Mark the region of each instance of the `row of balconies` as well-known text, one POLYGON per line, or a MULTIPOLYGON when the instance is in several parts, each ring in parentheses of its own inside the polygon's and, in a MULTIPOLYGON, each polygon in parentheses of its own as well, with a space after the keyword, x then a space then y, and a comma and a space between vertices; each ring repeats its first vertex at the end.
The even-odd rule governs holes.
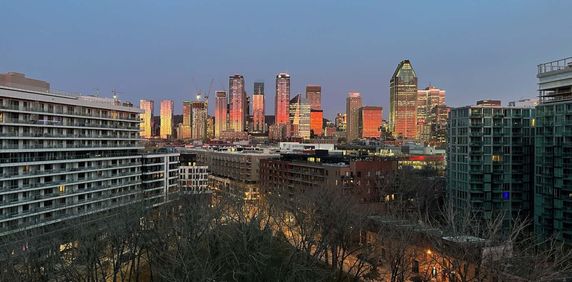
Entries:
POLYGON ((107 159, 125 157, 140 157, 132 152, 127 152, 123 153, 119 152, 100 152, 96 153, 92 152, 86 152, 81 154, 71 155, 68 153, 63 153, 55 155, 52 154, 38 157, 25 156, 9 157, 0 158, 0 163, 6 163, 10 164, 14 166, 21 166, 21 163, 38 162, 42 162, 47 161, 51 162, 58 161, 62 161, 92 159, 96 160, 99 159, 107 159))
POLYGON ((0 193, 11 193, 18 192, 39 190, 49 188, 54 188, 58 186, 65 185, 63 186, 75 185, 99 181, 103 181, 115 179, 125 178, 133 176, 139 176, 142 174, 139 172, 133 172, 135 173, 122 174, 118 176, 117 175, 104 178, 98 175, 81 179, 57 180, 49 182, 44 182, 40 183, 38 182, 32 183, 25 185, 17 185, 7 186, 0 187, 0 193))
POLYGON ((93 128, 97 129, 102 128, 106 129, 129 130, 138 131, 140 130, 139 125, 132 126, 113 124, 109 125, 103 124, 88 123, 72 122, 67 122, 47 120, 27 120, 17 119, 5 117, 3 120, 0 120, 1 123, 11 124, 34 125, 39 125, 53 127, 78 127, 93 128))
POLYGON ((0 177, 2 177, 2 180, 10 180, 13 178, 27 178, 38 177, 47 175, 68 174, 72 172, 91 172, 99 170, 104 170, 120 168, 135 167, 140 167, 142 163, 138 162, 132 162, 134 163, 118 164, 112 165, 90 166, 67 168, 56 169, 48 170, 34 170, 22 171, 22 173, 17 172, 0 174, 0 177))
POLYGON ((42 202, 46 200, 54 200, 82 195, 104 192, 102 195, 109 195, 113 192, 107 192, 115 189, 119 189, 131 185, 140 184, 140 181, 127 181, 114 184, 106 184, 98 186, 97 189, 69 189, 64 192, 44 193, 45 194, 38 193, 23 197, 22 196, 14 197, 9 196, 4 198, 0 203, 0 208, 4 208, 16 205, 17 206, 25 204, 29 204, 38 203, 42 202))
POLYGON ((123 142, 119 144, 67 144, 63 142, 62 143, 42 144, 4 144, 0 146, 0 149, 7 150, 25 150, 32 149, 30 150, 43 149, 71 149, 88 148, 92 148, 95 150, 99 148, 120 148, 141 147, 141 145, 137 143, 127 142, 123 142))
POLYGON ((48 109, 38 106, 32 106, 24 107, 24 106, 5 104, 7 105, 0 104, 0 109, 4 109, 16 111, 30 112, 34 113, 47 114, 59 115, 74 116, 79 116, 91 118, 103 119, 118 120, 118 117, 125 121, 139 121, 136 114, 132 113, 127 114, 123 114, 123 116, 113 117, 113 115, 109 113, 105 114, 92 112, 82 111, 75 110, 71 112, 65 111, 63 109, 51 108, 53 109, 48 108, 48 109), (130 117, 126 115, 132 116, 130 117))
POLYGON ((40 138, 67 139, 77 139, 81 138, 86 139, 111 139, 113 140, 118 139, 139 140, 143 140, 134 133, 127 133, 123 134, 119 132, 115 132, 112 134, 65 134, 47 133, 25 132, 0 132, 0 136, 3 137, 26 138, 26 137, 33 138, 40 138))
POLYGON ((0 228, 0 236, 6 234, 16 232, 25 228, 29 228, 39 224, 55 223, 66 219, 76 217, 90 213, 107 210, 113 208, 122 206, 126 204, 138 201, 136 195, 140 193, 140 191, 123 195, 119 195, 112 198, 101 197, 88 199, 70 205, 66 205, 62 207, 53 207, 39 211, 15 214, 7 216, 4 220, 0 220, 2 225, 0 228), (64 214, 58 214, 54 215, 53 212, 57 212, 62 210, 64 214), (20 223, 24 218, 31 218, 24 222, 20 223), (72 214, 67 214, 69 210, 72 214))

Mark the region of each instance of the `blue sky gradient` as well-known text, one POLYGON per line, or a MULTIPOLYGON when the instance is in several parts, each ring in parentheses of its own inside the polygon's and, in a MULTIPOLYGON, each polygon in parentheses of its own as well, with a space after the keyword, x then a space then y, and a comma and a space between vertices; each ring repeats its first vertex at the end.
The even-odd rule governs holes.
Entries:
POLYGON ((468 1, 328 1, 324 0, 264 1, 115 1, 109 0, 87 1, 22 1, 3 1, 0 5, 0 72, 16 71, 51 82, 53 88, 87 94, 100 90, 101 95, 111 96, 111 89, 117 89, 121 98, 138 104, 140 98, 160 99, 167 98, 175 100, 176 111, 181 112, 181 100, 194 98, 198 89, 208 90, 210 80, 214 79, 213 91, 228 87, 228 75, 238 73, 245 75, 248 95, 252 95, 253 83, 260 80, 265 82, 267 114, 272 114, 274 105, 274 75, 284 71, 292 75, 292 96, 303 91, 307 83, 322 84, 325 116, 331 118, 338 112, 345 111, 345 98, 348 90, 360 91, 366 105, 382 105, 387 116, 389 97, 389 79, 399 61, 406 58, 411 60, 419 78, 420 89, 429 83, 447 90, 447 103, 453 106, 472 104, 476 99, 497 98, 506 101, 536 96, 536 65, 543 62, 572 56, 572 1, 468 1))

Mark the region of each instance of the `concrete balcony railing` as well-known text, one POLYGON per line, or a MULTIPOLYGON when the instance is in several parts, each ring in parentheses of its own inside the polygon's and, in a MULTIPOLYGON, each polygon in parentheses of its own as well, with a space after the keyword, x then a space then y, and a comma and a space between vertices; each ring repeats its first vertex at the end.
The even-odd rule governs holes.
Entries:
POLYGON ((26 150, 49 149, 72 149, 91 148, 95 150, 99 148, 128 148, 132 147, 137 148, 142 146, 138 144, 84 144, 73 144, 71 145, 61 144, 33 145, 18 145, 12 144, 14 145, 4 145, 0 146, 0 149, 5 150, 26 150))
POLYGON ((72 123, 68 122, 64 122, 57 120, 31 120, 15 119, 5 118, 2 120, 0 120, 0 123, 22 124, 33 125, 40 125, 52 127, 78 127, 93 128, 97 129, 101 128, 123 130, 135 130, 139 131, 141 127, 137 126, 122 126, 115 124, 106 124, 86 123, 74 122, 72 123))

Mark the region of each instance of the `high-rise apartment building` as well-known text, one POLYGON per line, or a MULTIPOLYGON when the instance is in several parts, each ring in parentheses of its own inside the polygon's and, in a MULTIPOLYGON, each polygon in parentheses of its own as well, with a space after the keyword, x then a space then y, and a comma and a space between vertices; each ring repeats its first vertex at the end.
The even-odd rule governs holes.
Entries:
POLYGON ((191 138, 195 140, 202 140, 206 139, 207 127, 207 105, 206 101, 193 101, 191 105, 192 112, 191 138))
POLYGON ((227 93, 224 91, 216 91, 215 112, 215 128, 214 130, 216 138, 220 138, 222 132, 226 131, 227 127, 227 93))
POLYGON ((248 114, 247 109, 247 102, 244 81, 244 76, 236 74, 229 77, 229 123, 228 130, 236 132, 241 132, 245 131, 246 127, 246 118, 248 114))
POLYGON ((252 130, 256 132, 265 132, 265 111, 264 88, 264 82, 254 82, 253 103, 253 121, 252 130))
POLYGON ((276 86, 275 109, 275 124, 289 124, 289 113, 290 91, 290 75, 286 73, 279 73, 276 77, 276 86))
POLYGON ((322 110, 321 105, 321 86, 319 85, 307 85, 306 88, 306 98, 310 104, 311 110, 322 110))
POLYGON ((439 126, 445 123, 446 125, 446 115, 443 116, 441 110, 436 108, 445 106, 445 92, 446 91, 430 85, 424 89, 419 89, 417 97, 417 109, 416 113, 417 127, 417 140, 421 141, 427 144, 435 143, 438 138, 439 133, 443 133, 438 129, 446 129, 439 126))
POLYGON ((9 72, 4 74, 0 74, 0 85, 3 86, 34 91, 45 92, 49 92, 50 88, 50 84, 45 81, 28 78, 24 74, 15 72, 9 72))
POLYGON ((140 137, 143 138, 152 138, 153 136, 152 132, 153 126, 153 120, 154 102, 151 100, 140 100, 140 109, 143 111, 140 116, 141 116, 140 129, 140 137))
POLYGON ((362 106, 362 100, 359 92, 349 92, 346 102, 346 109, 347 123, 346 128, 347 136, 347 141, 350 142, 354 140, 359 138, 359 119, 360 109, 362 106))
POLYGON ((511 218, 530 216, 532 208, 533 177, 534 133, 534 108, 502 107, 499 101, 489 101, 477 101, 477 105, 451 109, 448 128, 447 165, 447 194, 453 208, 461 214, 469 212, 478 220, 490 220, 502 213, 505 217, 505 226, 510 226, 511 218))
POLYGON ((298 138, 309 139, 311 131, 310 130, 310 106, 306 99, 302 97, 302 94, 297 94, 294 98, 290 100, 290 107, 289 111, 290 119, 290 125, 291 127, 289 136, 298 138))
POLYGON ((382 107, 376 106, 365 106, 360 109, 359 116, 359 134, 360 138, 375 138, 379 139, 381 135, 381 128, 383 112, 382 111, 382 107))
POLYGON ((172 136, 173 128, 173 118, 174 104, 173 100, 161 100, 160 109, 160 137, 163 139, 168 139, 172 136))
POLYGON ((390 108, 389 119, 390 127, 394 137, 402 137, 408 139, 412 139, 416 138, 416 134, 417 114, 416 110, 417 106, 417 79, 416 74, 409 60, 405 60, 400 62, 390 81, 390 108))
POLYGON ((572 58, 568 58, 538 65, 538 80, 540 103, 536 109, 535 170, 535 198, 534 215, 535 231, 539 238, 547 238, 553 236, 572 245, 572 58))
POLYGON ((322 136, 323 134, 323 111, 321 110, 315 110, 311 109, 310 114, 310 127, 311 133, 315 136, 322 136))
MULTIPOLYGON (((0 236, 40 227, 46 232, 56 229, 69 220, 90 216, 94 217, 146 198, 153 204, 159 203, 152 199, 160 200, 171 187, 169 181, 158 181, 159 188, 148 186, 144 182, 143 172, 149 162, 145 161, 139 137, 140 109, 115 99, 87 96, 75 96, 9 88, 0 86, 0 179, 0 236)), ((169 163, 176 166, 177 158, 174 154, 169 163)), ((176 180, 178 175, 172 175, 172 179, 176 180)))
POLYGON ((192 101, 183 101, 183 108, 182 123, 180 126, 179 130, 180 130, 179 134, 181 139, 191 139, 192 135, 192 101))

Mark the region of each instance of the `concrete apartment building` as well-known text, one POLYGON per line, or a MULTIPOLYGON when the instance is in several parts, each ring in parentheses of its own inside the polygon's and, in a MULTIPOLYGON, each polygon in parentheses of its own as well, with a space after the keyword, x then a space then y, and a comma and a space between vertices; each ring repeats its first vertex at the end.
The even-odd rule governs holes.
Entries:
POLYGON ((304 150, 298 150, 282 152, 280 159, 266 159, 261 161, 260 166, 262 192, 276 194, 287 199, 293 198, 296 194, 313 189, 336 189, 354 193, 364 202, 374 201, 379 198, 374 188, 379 178, 386 174, 397 171, 397 161, 378 158, 359 159, 346 157, 339 151, 318 148, 322 146, 327 148, 327 144, 299 144, 314 148, 308 148, 304 150))
POLYGON ((181 150, 180 155, 180 163, 179 172, 180 188, 184 194, 191 194, 206 193, 211 191, 208 188, 208 166, 204 165, 197 164, 197 156, 195 153, 191 153, 185 150, 181 150))
MULTIPOLYGON (((89 215, 95 215, 142 200, 147 195, 152 202, 168 192, 167 185, 171 183, 163 181, 160 192, 142 181, 150 174, 145 173, 156 160, 144 157, 139 136, 140 109, 118 100, 88 96, 75 96, 25 90, 0 86, 0 236, 41 227, 47 231, 64 221, 89 215)), ((173 166, 179 160, 174 154, 169 161, 173 166)))
POLYGON ((146 204, 150 206, 157 206, 169 201, 171 201, 178 198, 180 189, 179 182, 179 153, 164 149, 156 152, 147 153, 142 155, 142 176, 141 178, 143 194, 146 204))
POLYGON ((213 147, 209 148, 192 148, 187 152, 196 153, 197 165, 208 166, 209 170, 209 188, 216 192, 229 193, 243 198, 246 200, 256 200, 259 196, 259 186, 260 176, 259 165, 261 160, 271 158, 278 158, 279 154, 273 152, 267 149, 231 147, 213 147))

